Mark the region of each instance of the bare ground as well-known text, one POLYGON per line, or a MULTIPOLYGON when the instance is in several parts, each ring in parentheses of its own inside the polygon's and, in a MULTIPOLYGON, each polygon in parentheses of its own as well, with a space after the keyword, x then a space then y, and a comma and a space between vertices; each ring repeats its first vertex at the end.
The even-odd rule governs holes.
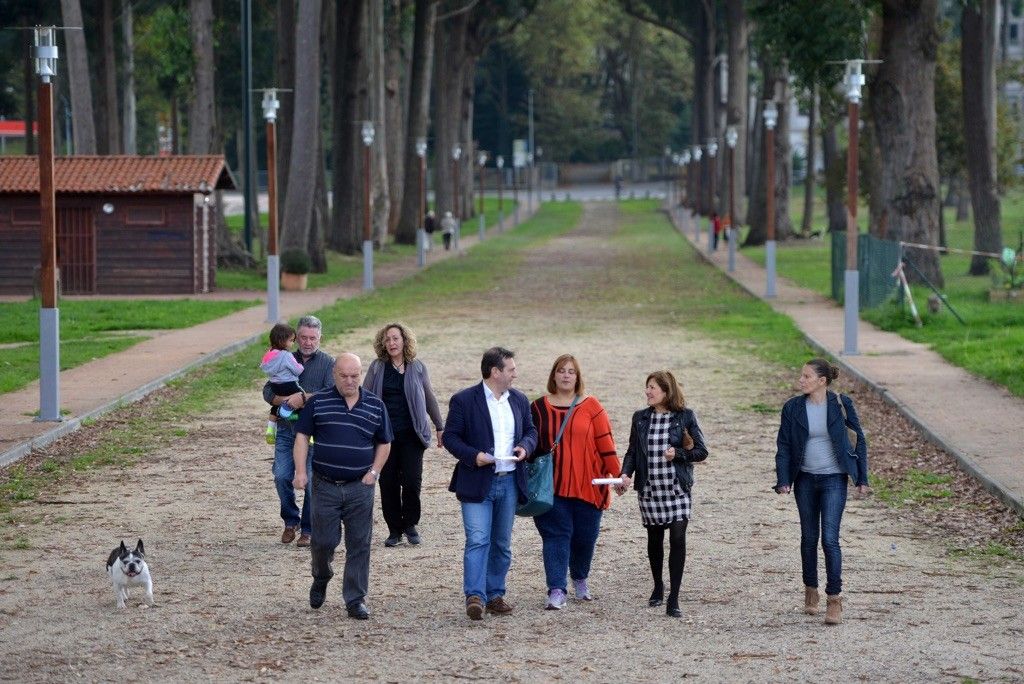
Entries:
MULTIPOLYGON (((698 469, 680 621, 645 606, 650 587, 645 541, 633 493, 617 499, 604 518, 590 583, 599 600, 546 612, 539 538, 530 520, 516 521, 508 599, 518 607, 514 616, 470 623, 463 613, 461 591, 462 530, 457 504, 446 490, 452 458, 436 448, 427 451, 424 478, 423 546, 385 549, 378 511, 368 604, 373 617, 365 624, 346 619, 336 582, 320 612, 308 609, 308 552, 278 543, 280 527, 270 474, 270 448, 261 442, 263 407, 255 390, 225 399, 223 411, 196 419, 188 437, 167 445, 129 470, 107 469, 66 482, 39 501, 22 505, 5 529, 0 578, 0 678, 14 680, 211 680, 473 679, 666 681, 688 676, 710 681, 821 680, 1024 680, 1024 584, 1019 562, 983 563, 947 555, 955 531, 999 538, 1009 522, 987 502, 974 517, 958 511, 952 532, 941 514, 903 514, 872 500, 850 500, 844 520, 846 623, 832 629, 801 613, 797 515, 791 498, 771 494, 776 414, 750 411, 752 402, 782 402, 778 368, 709 340, 678 324, 667 324, 655 298, 671 295, 654 283, 649 301, 596 305, 598 287, 623 278, 644 278, 642 260, 621 252, 610 238, 620 218, 613 205, 589 205, 579 230, 533 251, 517 273, 463 306, 449 301, 410 319, 440 399, 477 380, 479 352, 496 342, 517 349, 521 388, 533 397, 541 392, 552 358, 568 350, 580 357, 589 390, 608 408, 619 447, 624 450, 631 411, 641 406, 644 373, 664 366, 677 372, 710 440, 711 458, 698 469), (145 537, 155 583, 156 607, 117 611, 102 565, 117 540, 145 537)), ((327 341, 327 350, 370 353, 371 329, 327 341)), ((889 410, 879 403, 864 411, 869 429, 871 416, 889 410)))

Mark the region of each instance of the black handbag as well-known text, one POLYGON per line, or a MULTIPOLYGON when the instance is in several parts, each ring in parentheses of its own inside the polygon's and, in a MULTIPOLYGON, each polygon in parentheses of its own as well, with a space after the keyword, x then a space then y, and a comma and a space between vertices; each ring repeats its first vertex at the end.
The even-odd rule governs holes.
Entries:
POLYGON ((538 456, 527 462, 527 501, 516 508, 516 515, 524 517, 532 517, 544 514, 552 508, 554 501, 553 468, 553 455, 558 443, 579 399, 577 395, 571 404, 549 452, 538 456))

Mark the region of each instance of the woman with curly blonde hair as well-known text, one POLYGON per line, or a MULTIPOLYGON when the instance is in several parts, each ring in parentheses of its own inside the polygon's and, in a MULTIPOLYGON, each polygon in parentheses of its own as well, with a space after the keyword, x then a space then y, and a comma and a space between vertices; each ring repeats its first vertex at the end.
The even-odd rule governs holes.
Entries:
POLYGON ((390 455, 380 475, 382 513, 389 530, 384 546, 393 547, 400 543, 404 534, 410 544, 420 544, 421 537, 416 527, 420 518, 420 499, 423 453, 431 442, 431 422, 440 445, 443 431, 443 422, 426 366, 417 357, 417 343, 414 333, 402 323, 392 322, 379 329, 373 346, 377 357, 370 365, 362 386, 376 394, 385 402, 394 434, 390 455))

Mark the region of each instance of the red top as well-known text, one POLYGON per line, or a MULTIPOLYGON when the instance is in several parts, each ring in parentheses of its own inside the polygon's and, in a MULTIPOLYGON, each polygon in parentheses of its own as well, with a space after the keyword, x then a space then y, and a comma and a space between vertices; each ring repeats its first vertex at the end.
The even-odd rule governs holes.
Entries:
MULTIPOLYGON (((554 456, 554 491, 558 496, 583 500, 602 510, 610 507, 611 495, 608 485, 591 485, 593 478, 618 477, 621 473, 621 465, 617 456, 608 416, 600 402, 595 397, 587 397, 577 404, 563 434, 554 456)), ((549 452, 569 407, 554 407, 545 395, 531 403, 532 416, 538 432, 537 454, 549 452)))

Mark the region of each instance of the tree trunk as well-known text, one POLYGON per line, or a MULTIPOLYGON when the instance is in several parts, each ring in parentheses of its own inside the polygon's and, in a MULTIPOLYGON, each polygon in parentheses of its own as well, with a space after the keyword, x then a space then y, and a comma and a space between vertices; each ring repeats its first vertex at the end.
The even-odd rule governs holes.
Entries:
MULTIPOLYGON (((89 62, 84 30, 69 30, 64 32, 67 58, 64 62, 67 66, 73 121, 74 154, 79 155, 93 155, 97 154, 96 136, 94 124, 89 62)), ((81 7, 79 0, 61 0, 62 19, 65 26, 72 27, 83 27, 81 7)))
POLYGON ((403 107, 407 97, 403 83, 406 63, 402 25, 406 7, 411 0, 387 0, 384 15, 384 114, 385 128, 389 133, 382 143, 386 151, 388 179, 388 193, 390 200, 388 233, 395 233, 400 216, 404 179, 403 169, 406 134, 405 115, 403 107))
MULTIPOLYGON (((955 222, 967 222, 970 218, 970 210, 972 202, 972 197, 969 191, 969 184, 966 179, 961 176, 958 181, 958 185, 960 189, 956 196, 956 206, 955 222)), ((996 251, 1002 247, 1000 239, 1000 244, 996 251)), ((997 195, 996 202, 999 201, 997 195)))
MULTIPOLYGON (((997 13, 996 0, 979 0, 964 6, 962 20, 961 67, 964 131, 967 173, 974 218, 974 250, 985 252, 999 252, 1003 247, 1002 241, 996 167, 996 80, 995 63, 997 39, 997 13)), ((989 272, 989 258, 973 255, 969 270, 970 275, 982 275, 989 272)))
POLYGON ((118 154, 121 148, 118 99, 117 92, 117 68, 115 54, 114 23, 113 16, 113 0, 102 0, 101 21, 103 91, 103 115, 98 118, 103 128, 103 153, 108 154, 118 154))
POLYGON ((404 244, 415 244, 420 208, 420 162, 414 146, 418 138, 426 138, 429 115, 431 77, 433 66, 433 53, 434 33, 437 5, 434 0, 415 0, 415 20, 412 55, 410 67, 410 89, 408 103, 407 134, 403 147, 405 157, 404 170, 404 192, 402 196, 401 213, 395 236, 396 242, 404 244))
POLYGON ((362 186, 360 143, 358 139, 358 112, 361 65, 364 58, 361 36, 364 19, 365 0, 352 0, 341 4, 337 7, 333 84, 334 100, 332 129, 333 161, 332 192, 333 199, 332 224, 328 244, 337 251, 351 254, 358 250, 362 242, 361 219, 357 209, 362 186))
POLYGON ((132 155, 136 154, 137 146, 136 140, 137 136, 135 77, 133 9, 131 0, 121 0, 123 93, 122 130, 123 139, 121 148, 124 154, 132 155))
POLYGON ((276 29, 275 85, 285 91, 279 94, 280 106, 276 125, 277 159, 277 182, 278 226, 280 222, 281 209, 286 202, 292 138, 294 109, 295 47, 295 0, 280 0, 277 6, 276 29))
POLYGON ((467 28, 467 13, 463 12, 449 17, 435 30, 434 123, 434 130, 436 142, 434 160, 434 181, 435 206, 440 217, 444 211, 450 211, 457 216, 453 191, 452 145, 459 140, 459 123, 462 100, 461 93, 463 82, 462 73, 465 51, 465 35, 467 28))
POLYGON ((746 167, 748 136, 748 97, 749 55, 748 48, 750 27, 747 19, 743 0, 726 0, 729 45, 728 60, 728 80, 727 125, 733 126, 738 134, 737 144, 734 150, 733 183, 735 190, 735 209, 737 216, 733 217, 734 225, 742 225, 746 217, 746 167))
POLYGON ((387 149, 389 145, 388 139, 396 134, 387 127, 387 115, 385 101, 384 37, 385 27, 383 2, 377 1, 369 4, 369 22, 367 28, 369 78, 366 80, 370 105, 368 119, 372 121, 375 127, 375 136, 371 151, 372 192, 371 197, 372 234, 376 243, 380 245, 384 244, 389 230, 389 216, 390 206, 388 160, 387 149))
POLYGON ((845 173, 845 157, 840 155, 837 142, 836 123, 833 121, 822 127, 822 146, 825 171, 825 180, 826 200, 829 232, 841 232, 846 230, 846 207, 844 201, 845 173))
POLYGON ((214 76, 213 15, 212 0, 189 0, 190 28, 194 66, 193 76, 194 84, 188 112, 188 154, 208 154, 214 151, 215 127, 215 87, 214 76))
POLYGON ((811 94, 808 122, 803 213, 801 227, 801 233, 805 236, 809 236, 812 230, 814 206, 814 196, 816 185, 815 159, 816 155, 816 133, 818 113, 818 101, 817 86, 815 86, 811 94))
MULTIPOLYGON (((791 236, 792 228, 788 208, 790 168, 788 161, 791 155, 789 137, 789 104, 788 73, 785 68, 765 65, 762 100, 774 99, 778 108, 778 121, 774 134, 775 178, 774 188, 775 212, 774 220, 776 240, 781 241, 791 236)), ((743 244, 747 246, 763 245, 767 238, 766 206, 767 156, 763 153, 758 156, 758 168, 755 172, 755 185, 751 194, 749 216, 750 229, 743 244)), ((759 106, 758 115, 762 115, 759 106)))
MULTIPOLYGON (((703 10, 696 11, 697 18, 696 39, 694 46, 694 119, 692 123, 693 143, 697 145, 704 145, 712 132, 714 124, 714 76, 711 68, 714 58, 715 43, 716 39, 714 18, 702 2, 703 10)), ((701 162, 697 165, 700 189, 696 204, 700 214, 708 215, 712 207, 710 191, 711 161, 705 152, 701 162)))
MULTIPOLYGON (((869 86, 878 147, 887 153, 881 158, 880 195, 890 234, 895 239, 938 246, 939 194, 935 132, 934 75, 939 34, 937 28, 937 0, 885 0, 883 4, 880 66, 869 86)), ((935 286, 942 286, 943 280, 937 252, 929 250, 914 249, 910 254, 914 263, 935 286)), ((915 278, 912 268, 907 277, 915 278)))
POLYGON ((299 3, 296 25, 295 63, 307 66, 296 70, 295 85, 294 124, 288 178, 289 194, 284 206, 281 244, 284 249, 308 250, 309 229, 315 192, 318 163, 317 156, 319 132, 318 125, 320 74, 320 32, 321 0, 309 0, 299 3))

